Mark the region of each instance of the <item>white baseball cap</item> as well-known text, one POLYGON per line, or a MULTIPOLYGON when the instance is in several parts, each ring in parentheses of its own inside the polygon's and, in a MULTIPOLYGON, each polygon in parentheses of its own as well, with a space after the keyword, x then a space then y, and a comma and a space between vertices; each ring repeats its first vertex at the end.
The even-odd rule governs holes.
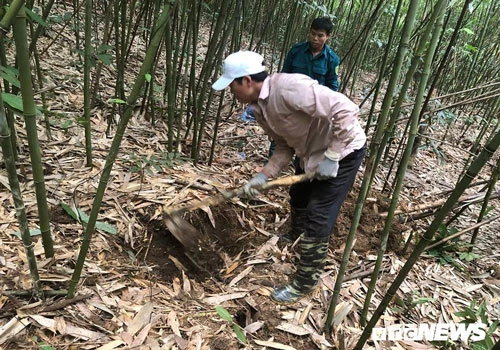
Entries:
POLYGON ((233 53, 227 56, 223 63, 223 71, 222 76, 211 86, 215 90, 222 90, 229 86, 234 79, 262 72, 266 70, 264 63, 264 59, 260 54, 250 51, 242 51, 244 50, 233 53))

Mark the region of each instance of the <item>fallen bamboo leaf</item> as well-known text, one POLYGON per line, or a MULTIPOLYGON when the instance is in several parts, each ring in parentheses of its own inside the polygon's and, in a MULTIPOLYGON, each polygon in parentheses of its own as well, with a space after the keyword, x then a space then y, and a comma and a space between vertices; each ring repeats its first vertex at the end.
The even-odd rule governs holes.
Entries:
POLYGON ((252 271, 253 267, 254 266, 250 266, 240 273, 234 278, 230 281, 229 286, 230 287, 232 287, 247 275, 252 271))
POLYGON ((182 272, 183 282, 183 288, 184 292, 188 293, 188 295, 191 291, 191 282, 189 280, 188 275, 187 277, 183 270, 182 272))
POLYGON ((171 255, 168 256, 168 257, 180 271, 185 271, 187 270, 185 266, 175 257, 171 255))
POLYGON ((142 329, 138 334, 132 343, 131 348, 137 348, 141 346, 145 341, 147 338, 152 325, 150 323, 145 326, 142 329))
POLYGON ((31 323, 27 318, 20 318, 17 315, 4 325, 0 327, 0 344, 2 344, 8 340, 13 338, 15 336, 31 323))
POLYGON ((472 292, 482 288, 483 286, 483 284, 476 284, 465 288, 463 289, 467 292, 472 292))
POLYGON ((271 294, 272 289, 268 287, 259 287, 261 288, 257 289, 257 293, 261 295, 268 296, 272 295, 271 294))
POLYGON ((171 328, 173 333, 178 336, 181 337, 181 335, 179 327, 179 323, 177 318, 177 314, 175 311, 171 311, 168 316, 167 319, 167 325, 171 328))
POLYGON ((233 261, 226 271, 225 274, 226 277, 230 275, 241 263, 240 259, 241 257, 242 251, 240 251, 236 257, 232 258, 232 262, 233 261))
POLYGON ((353 306, 353 304, 352 303, 342 302, 336 306, 333 321, 333 326, 336 327, 338 326, 351 310, 353 306))
POLYGON ((255 225, 255 229, 262 234, 268 237, 273 235, 274 234, 270 233, 267 231, 256 226, 255 225))
POLYGON ((216 225, 214 216, 210 207, 207 206, 199 208, 207 214, 210 221, 214 229, 216 228, 216 225))
POLYGON ((307 330, 301 326, 290 323, 283 323, 275 327, 278 329, 295 335, 302 336, 306 335, 311 334, 311 331, 307 330))
POLYGON ((126 344, 124 341, 120 340, 114 340, 96 349, 97 350, 112 350, 126 344))
POLYGON ((88 304, 95 307, 96 308, 101 310, 113 316, 115 316, 114 312, 105 305, 101 303, 92 301, 89 301, 88 304))
POLYGON ((300 325, 304 324, 304 323, 309 315, 310 312, 312 308, 312 304, 310 303, 309 303, 308 304, 304 310, 301 314, 299 318, 297 323, 300 325))
POLYGON ((237 299, 244 298, 247 294, 247 292, 237 292, 239 293, 234 293, 223 295, 219 295, 211 297, 208 297, 202 300, 206 303, 214 305, 220 304, 227 301, 237 299))
MULTIPOLYGON (((65 335, 69 335, 77 338, 81 338, 87 340, 91 340, 104 339, 107 337, 102 333, 93 331, 75 326, 65 321, 65 328, 61 334, 65 335)), ((31 315, 30 317, 36 322, 42 326, 51 330, 54 331, 57 329, 56 321, 55 320, 38 315, 31 315)))
POLYGON ((264 324, 265 323, 261 321, 257 321, 247 325, 244 329, 245 331, 249 333, 254 333, 260 329, 264 324))
POLYGON ((244 264, 249 265, 254 265, 258 264, 267 263, 267 260, 265 259, 252 259, 254 260, 249 260, 244 264))
POLYGON ((296 348, 283 344, 270 341, 265 341, 255 340, 255 343, 262 346, 269 347, 274 349, 289 350, 296 350, 296 348))
POLYGON ((65 319, 62 317, 56 317, 54 318, 55 322, 56 331, 60 333, 61 334, 65 334, 66 332, 67 327, 65 319))
POLYGON ((133 341, 134 340, 132 335, 128 332, 125 331, 120 334, 120 335, 125 343, 130 347, 132 345, 133 341))
POLYGON ((232 263, 226 271, 225 274, 225 276, 229 276, 240 264, 240 262, 238 261, 236 261, 232 263))
POLYGON ((132 335, 134 335, 138 332, 145 326, 151 322, 151 315, 153 311, 153 305, 150 301, 143 306, 135 316, 132 321, 129 325, 126 331, 132 335))
POLYGON ((279 237, 277 236, 273 236, 262 246, 260 248, 256 253, 256 257, 259 257, 263 255, 266 251, 271 250, 277 246, 277 241, 278 243, 279 237))
POLYGON ((310 336, 313 341, 318 347, 318 348, 322 348, 327 347, 327 348, 331 348, 334 346, 329 342, 327 341, 324 335, 316 334, 318 333, 314 333, 310 336))

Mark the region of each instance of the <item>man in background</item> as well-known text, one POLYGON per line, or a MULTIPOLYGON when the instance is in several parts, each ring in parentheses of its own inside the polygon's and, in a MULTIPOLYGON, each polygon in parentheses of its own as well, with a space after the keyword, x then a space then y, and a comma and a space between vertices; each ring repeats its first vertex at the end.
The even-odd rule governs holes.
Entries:
POLYGON ((310 29, 308 41, 303 42, 296 44, 291 48, 286 57, 282 69, 281 73, 299 73, 304 74, 318 81, 320 85, 326 86, 334 91, 338 91, 339 86, 338 77, 338 72, 340 61, 338 55, 325 43, 330 39, 333 28, 333 24, 328 17, 320 17, 313 20, 310 29))
MULTIPOLYGON (((313 79, 317 80, 319 84, 327 87, 334 91, 338 91, 339 86, 338 77, 338 73, 340 62, 338 55, 326 44, 331 36, 333 28, 333 22, 327 17, 320 17, 313 20, 310 28, 308 40, 294 45, 288 53, 281 71, 283 73, 300 73, 308 76, 313 79)), ((300 207, 294 199, 296 197, 297 187, 302 187, 299 185, 290 188, 291 204, 291 223, 289 231, 280 237, 283 241, 292 242, 296 240, 303 231, 306 214, 306 208, 300 207)), ((269 158, 273 154, 276 146, 275 141, 271 140, 269 151, 269 158)), ((296 156, 294 163, 296 170, 300 161, 296 156)))

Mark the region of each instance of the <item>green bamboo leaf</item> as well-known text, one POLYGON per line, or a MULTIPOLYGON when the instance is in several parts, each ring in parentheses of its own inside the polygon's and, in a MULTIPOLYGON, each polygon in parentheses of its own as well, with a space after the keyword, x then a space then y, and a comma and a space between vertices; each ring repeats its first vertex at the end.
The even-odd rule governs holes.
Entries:
POLYGON ((232 322, 232 317, 229 313, 225 308, 221 306, 218 306, 215 308, 220 317, 229 322, 232 322))
POLYGON ((109 54, 105 53, 100 54, 96 55, 96 58, 104 64, 106 65, 110 65, 113 61, 113 56, 109 54))
POLYGON ((71 120, 65 120, 65 121, 61 123, 60 127, 63 129, 68 129, 73 125, 73 121, 71 120))
POLYGON ((26 13, 31 20, 36 22, 42 26, 47 28, 47 24, 46 23, 41 16, 40 16, 26 7, 24 7, 24 9, 26 13))
POLYGON ((236 324, 233 324, 233 330, 235 333, 239 341, 246 345, 247 342, 246 337, 243 330, 242 331, 241 327, 236 324))
MULTIPOLYGON (((116 234, 117 232, 116 228, 108 224, 98 221, 97 220, 95 227, 95 228, 110 234, 116 234)), ((87 225, 89 221, 89 216, 84 212, 81 209, 77 208, 78 214, 81 222, 85 225, 87 225)))
POLYGON ((77 214, 73 211, 71 207, 66 204, 61 202, 60 204, 61 206, 66 212, 68 214, 73 218, 76 220, 78 220, 78 218, 77 214))
POLYGON ((150 83, 152 78, 151 74, 147 73, 145 75, 145 80, 149 83, 150 83))
MULTIPOLYGON (((41 234, 41 233, 40 229, 30 229, 29 232, 30 232, 30 236, 36 236, 41 234)), ((21 238, 21 234, 20 231, 16 231, 16 232, 11 233, 19 238, 21 238)))
POLYGON ((14 86, 20 88, 20 83, 18 77, 18 70, 12 67, 10 67, 0 66, 0 76, 14 86))
POLYGON ((465 27, 461 29, 463 31, 470 35, 474 35, 474 32, 470 29, 465 27))
POLYGON ((113 49, 113 46, 105 44, 102 44, 104 45, 100 45, 97 49, 97 52, 105 52, 105 51, 113 49))
POLYGON ((412 304, 416 305, 423 304, 430 301, 434 301, 436 299, 429 297, 423 297, 419 298, 412 302, 412 304))
POLYGON ((3 102, 16 111, 17 111, 22 114, 24 109, 23 108, 22 97, 18 95, 16 95, 9 93, 2 93, 2 96, 3 102))
POLYGON ((133 251, 129 250, 126 250, 127 255, 129 256, 130 260, 135 261, 136 261, 136 257, 133 251))
POLYGON ((96 229, 100 230, 107 233, 115 235, 117 234, 117 231, 115 227, 109 224, 104 223, 99 221, 97 221, 96 224, 96 229))
MULTIPOLYGON (((89 216, 84 212, 81 209, 77 208, 77 213, 74 212, 71 207, 63 203, 60 203, 62 208, 73 218, 78 221, 84 224, 84 225, 88 224, 89 218, 89 216)), ((117 231, 115 227, 111 225, 98 221, 96 223, 96 229, 98 229, 104 232, 111 234, 117 234, 117 231)))
POLYGON ((466 44, 465 47, 465 49, 471 52, 477 52, 478 50, 478 48, 472 45, 468 44, 466 44))
MULTIPOLYGON (((22 115, 24 111, 22 98, 20 95, 16 95, 9 93, 2 93, 2 98, 4 103, 14 110, 14 112, 18 112, 17 113, 22 115)), ((43 114, 38 106, 35 106, 36 110, 36 114, 38 115, 43 114)))
POLYGON ((115 98, 111 98, 110 100, 109 98, 107 102, 110 103, 124 104, 127 102, 121 99, 115 98))
POLYGON ((78 220, 83 223, 86 224, 88 223, 89 217, 86 213, 81 210, 82 209, 77 208, 78 220))

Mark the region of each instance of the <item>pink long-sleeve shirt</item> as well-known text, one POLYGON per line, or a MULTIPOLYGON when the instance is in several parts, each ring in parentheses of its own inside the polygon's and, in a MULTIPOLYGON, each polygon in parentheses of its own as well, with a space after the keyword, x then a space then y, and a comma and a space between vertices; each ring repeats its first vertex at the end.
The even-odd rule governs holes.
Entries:
POLYGON ((319 84, 314 80, 305 75, 297 74, 275 73, 266 78, 263 83, 257 103, 251 104, 255 111, 256 120, 264 130, 276 143, 275 151, 262 171, 270 177, 277 177, 281 170, 289 164, 294 154, 300 157, 301 165, 306 172, 315 171, 318 165, 324 158, 327 151, 337 153, 341 159, 355 150, 362 148, 366 141, 366 136, 358 120, 359 107, 344 95, 319 84))

